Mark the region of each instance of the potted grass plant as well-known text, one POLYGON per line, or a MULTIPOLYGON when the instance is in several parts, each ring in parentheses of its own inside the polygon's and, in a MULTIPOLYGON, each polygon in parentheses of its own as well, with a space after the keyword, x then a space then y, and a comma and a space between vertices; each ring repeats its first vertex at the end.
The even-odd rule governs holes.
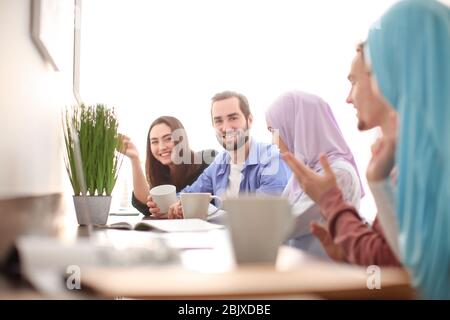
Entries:
POLYGON ((67 171, 74 193, 73 197, 78 223, 82 225, 103 225, 107 222, 111 201, 111 195, 117 179, 123 156, 118 150, 120 149, 120 141, 118 131, 118 120, 113 108, 109 108, 102 104, 88 106, 81 104, 66 109, 63 115, 63 127, 66 151, 65 156, 65 163, 67 171))

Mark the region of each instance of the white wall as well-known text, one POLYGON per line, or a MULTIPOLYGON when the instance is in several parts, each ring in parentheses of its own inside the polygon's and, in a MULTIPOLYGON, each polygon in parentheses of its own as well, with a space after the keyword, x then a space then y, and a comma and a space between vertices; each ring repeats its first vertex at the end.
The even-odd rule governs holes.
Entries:
POLYGON ((68 9, 63 12, 64 22, 60 29, 65 39, 60 43, 63 49, 63 59, 60 64, 61 72, 55 72, 45 63, 31 39, 30 28, 31 0, 0 0, 0 142, 0 198, 4 198, 31 195, 40 195, 63 191, 63 170, 60 118, 61 108, 73 103, 72 88, 73 15, 72 0, 59 0, 66 3, 68 9))

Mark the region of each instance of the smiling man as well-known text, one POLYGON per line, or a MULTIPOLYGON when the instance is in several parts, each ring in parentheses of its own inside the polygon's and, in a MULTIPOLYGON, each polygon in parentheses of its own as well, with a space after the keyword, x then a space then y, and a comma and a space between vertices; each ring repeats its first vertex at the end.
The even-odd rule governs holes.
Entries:
MULTIPOLYGON (((216 137, 219 143, 223 146, 224 150, 216 156, 214 161, 199 177, 194 183, 181 191, 185 193, 206 192, 220 196, 237 196, 242 193, 261 193, 275 195, 280 195, 285 187, 290 176, 291 172, 281 158, 278 148, 273 145, 257 142, 250 135, 253 119, 247 98, 242 94, 230 91, 226 91, 217 94, 212 98, 211 111, 212 124, 216 132, 216 137)), ((169 208, 168 218, 183 218, 182 206, 178 202, 169 208)), ((149 196, 148 208, 152 215, 158 218, 165 217, 159 213, 159 209, 149 196)))

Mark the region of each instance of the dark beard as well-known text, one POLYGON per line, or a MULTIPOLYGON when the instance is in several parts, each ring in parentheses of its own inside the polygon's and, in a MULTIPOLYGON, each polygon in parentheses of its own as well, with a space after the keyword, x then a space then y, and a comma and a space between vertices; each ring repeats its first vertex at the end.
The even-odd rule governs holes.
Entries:
POLYGON ((359 131, 365 131, 366 129, 366 123, 364 121, 360 120, 358 120, 358 122, 357 127, 359 131))
POLYGON ((231 146, 224 141, 223 137, 221 137, 222 141, 222 145, 225 150, 230 151, 235 151, 239 149, 243 146, 249 141, 249 137, 248 122, 246 122, 246 126, 244 130, 243 129, 243 134, 242 136, 240 135, 237 136, 237 139, 231 146))
POLYGON ((249 136, 246 132, 245 136, 237 141, 235 141, 231 147, 224 142, 223 141, 222 145, 227 151, 235 151, 239 149, 243 146, 249 141, 249 136))

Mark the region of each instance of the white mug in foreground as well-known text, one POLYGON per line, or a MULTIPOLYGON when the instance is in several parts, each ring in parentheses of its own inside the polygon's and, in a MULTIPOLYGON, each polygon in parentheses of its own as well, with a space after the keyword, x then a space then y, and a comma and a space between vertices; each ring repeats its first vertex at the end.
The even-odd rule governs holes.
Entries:
POLYGON ((218 196, 213 196, 209 193, 181 193, 180 198, 181 196, 181 203, 183 210, 183 215, 184 219, 192 219, 196 218, 205 220, 208 215, 208 210, 210 201, 215 198, 221 200, 218 196))
POLYGON ((258 263, 275 264, 279 247, 287 238, 293 227, 293 217, 291 211, 291 207, 287 199, 282 198, 255 196, 242 196, 238 198, 223 199, 223 208, 227 213, 227 221, 236 263, 241 264, 258 263))
POLYGON ((173 185, 162 185, 154 187, 150 191, 150 195, 152 196, 153 202, 155 202, 160 210, 160 213, 167 213, 170 206, 178 201, 176 194, 176 187, 173 185))

